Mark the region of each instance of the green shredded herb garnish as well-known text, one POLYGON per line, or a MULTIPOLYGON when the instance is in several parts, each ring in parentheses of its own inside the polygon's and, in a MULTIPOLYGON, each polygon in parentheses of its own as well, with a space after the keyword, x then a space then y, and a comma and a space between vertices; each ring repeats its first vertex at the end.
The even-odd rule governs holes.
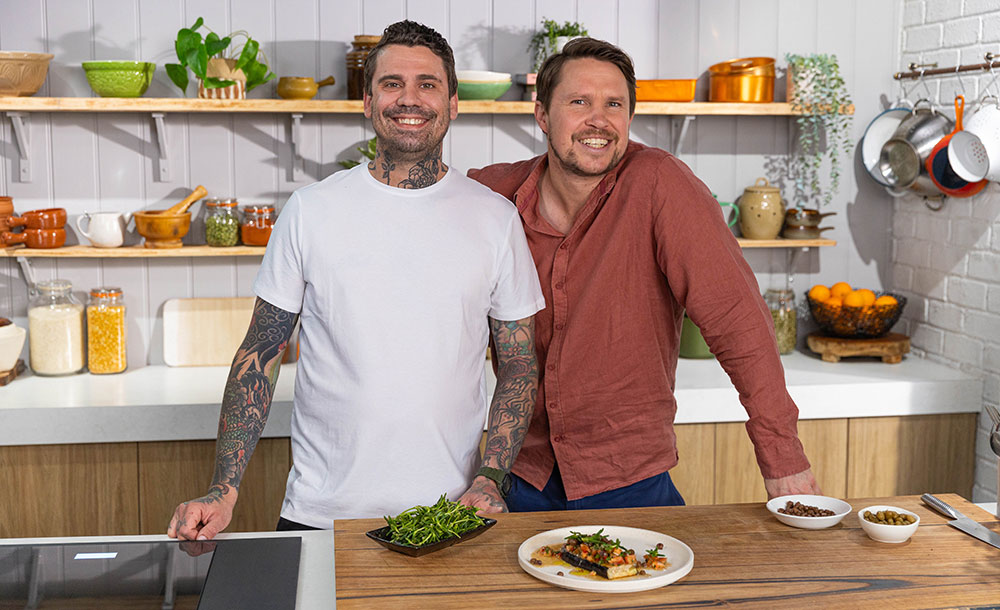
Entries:
POLYGON ((395 517, 383 516, 390 529, 389 539, 398 544, 419 547, 438 542, 445 539, 459 536, 485 524, 484 519, 476 514, 479 509, 466 506, 456 501, 449 501, 443 493, 433 506, 416 506, 406 510, 395 517))

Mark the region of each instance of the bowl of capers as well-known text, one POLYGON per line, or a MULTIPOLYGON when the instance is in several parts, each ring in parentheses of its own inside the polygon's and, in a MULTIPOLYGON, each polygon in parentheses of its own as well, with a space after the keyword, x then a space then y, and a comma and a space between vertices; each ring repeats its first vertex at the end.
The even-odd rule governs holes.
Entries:
POLYGON ((858 516, 861 527, 870 538, 878 542, 889 543, 902 543, 909 539, 916 530, 920 520, 916 514, 898 507, 884 505, 868 506, 858 511, 858 516))

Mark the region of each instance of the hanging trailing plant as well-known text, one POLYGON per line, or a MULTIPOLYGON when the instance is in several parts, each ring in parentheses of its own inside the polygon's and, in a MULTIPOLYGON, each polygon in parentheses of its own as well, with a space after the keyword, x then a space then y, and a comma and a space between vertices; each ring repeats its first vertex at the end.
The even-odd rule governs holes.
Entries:
POLYGON ((847 112, 852 103, 835 54, 813 54, 807 55, 785 54, 788 65, 788 77, 791 83, 789 100, 794 111, 799 113, 796 119, 798 145, 788 165, 794 185, 794 200, 800 209, 810 202, 816 202, 817 206, 829 204, 839 188, 842 156, 849 156, 852 148, 851 133, 852 115, 847 112), (829 160, 829 189, 823 190, 820 178, 821 169, 825 159, 829 160))

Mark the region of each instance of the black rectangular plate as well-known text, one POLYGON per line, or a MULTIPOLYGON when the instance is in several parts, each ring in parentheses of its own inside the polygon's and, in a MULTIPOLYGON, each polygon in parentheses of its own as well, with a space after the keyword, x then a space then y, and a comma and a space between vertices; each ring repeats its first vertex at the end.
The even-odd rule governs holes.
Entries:
POLYGON ((398 544, 388 539, 389 533, 389 527, 387 526, 366 532, 366 536, 388 549, 414 557, 422 556, 451 546, 457 543, 469 540, 478 536, 497 523, 497 520, 484 517, 485 524, 458 537, 454 537, 419 547, 398 544))

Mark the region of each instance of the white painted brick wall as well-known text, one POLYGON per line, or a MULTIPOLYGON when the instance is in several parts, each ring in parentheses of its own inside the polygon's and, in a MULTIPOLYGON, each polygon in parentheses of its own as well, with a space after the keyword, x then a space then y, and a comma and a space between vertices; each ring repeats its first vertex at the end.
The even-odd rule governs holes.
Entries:
MULTIPOLYGON (((1000 405, 1000 186, 991 183, 980 195, 966 199, 948 199, 941 211, 930 211, 915 196, 896 199, 892 226, 893 288, 908 297, 908 305, 899 328, 910 335, 914 354, 944 363, 984 379, 983 404, 1000 405)), ((902 7, 901 70, 910 62, 937 62, 941 68, 961 63, 982 63, 986 51, 1000 55, 1000 0, 905 0, 902 7)), ((928 79, 929 89, 942 110, 951 113, 955 93, 965 93, 968 112, 975 109, 974 101, 989 83, 990 75, 967 73, 959 78, 951 76, 928 79)), ((976 443, 976 473, 973 501, 997 501, 997 460, 990 449, 987 436, 989 417, 982 413, 976 443)))

